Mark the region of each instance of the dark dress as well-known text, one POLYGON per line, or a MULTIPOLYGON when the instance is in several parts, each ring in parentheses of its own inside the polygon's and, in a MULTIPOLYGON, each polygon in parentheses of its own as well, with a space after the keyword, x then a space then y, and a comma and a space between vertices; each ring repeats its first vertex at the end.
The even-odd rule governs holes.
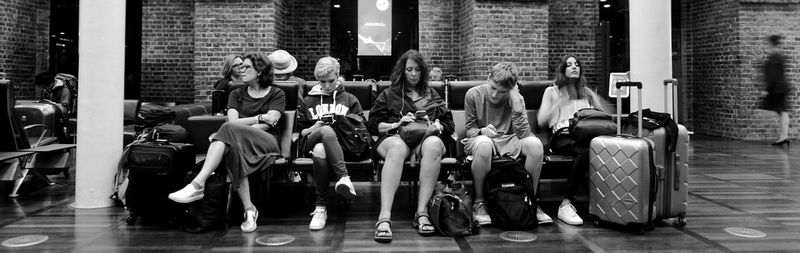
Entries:
POLYGON ((780 53, 771 53, 769 56, 765 64, 764 69, 767 95, 764 99, 762 106, 763 109, 770 110, 780 113, 786 110, 786 97, 790 90, 785 77, 785 59, 780 53))
MULTIPOLYGON (((224 123, 220 128, 213 139, 227 144, 228 150, 223 159, 225 164, 228 169, 234 188, 238 188, 240 179, 256 171, 268 168, 280 154, 280 147, 277 138, 278 129, 274 128, 264 131, 247 125, 230 123, 224 123)), ((237 89, 232 92, 228 101, 228 109, 236 109, 242 118, 266 113, 271 110, 275 110, 283 114, 285 107, 285 92, 273 86, 265 97, 259 98, 253 98, 247 93, 247 89, 237 89)))

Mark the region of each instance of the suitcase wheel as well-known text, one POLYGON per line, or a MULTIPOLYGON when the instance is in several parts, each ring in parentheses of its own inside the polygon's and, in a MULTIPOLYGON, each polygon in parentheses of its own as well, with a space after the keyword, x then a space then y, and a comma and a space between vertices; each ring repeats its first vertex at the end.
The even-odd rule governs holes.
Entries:
POLYGON ((679 226, 677 227, 682 227, 686 226, 687 222, 687 221, 686 217, 679 217, 674 221, 674 225, 679 226))
POLYGON ((131 215, 129 216, 125 219, 125 221, 128 225, 132 225, 135 224, 135 223, 137 219, 135 216, 131 215))
POLYGON ((644 235, 647 230, 648 230, 649 226, 647 225, 640 225, 642 226, 638 226, 635 231, 640 235, 644 235))
POLYGON ((592 221, 592 225, 597 228, 601 226, 600 221, 596 219, 592 221))

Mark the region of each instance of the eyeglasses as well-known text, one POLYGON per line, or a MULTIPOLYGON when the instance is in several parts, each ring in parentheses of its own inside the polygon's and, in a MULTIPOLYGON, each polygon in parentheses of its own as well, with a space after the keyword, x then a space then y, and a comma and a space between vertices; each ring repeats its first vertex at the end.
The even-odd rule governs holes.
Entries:
POLYGON ((238 64, 233 66, 236 69, 242 71, 246 71, 254 67, 251 65, 242 64, 238 64))

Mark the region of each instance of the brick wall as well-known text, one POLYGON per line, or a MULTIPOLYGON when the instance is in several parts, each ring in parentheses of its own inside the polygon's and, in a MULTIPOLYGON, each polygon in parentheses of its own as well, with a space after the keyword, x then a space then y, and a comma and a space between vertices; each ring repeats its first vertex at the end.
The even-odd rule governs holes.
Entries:
POLYGON ((734 88, 740 93, 738 102, 742 107, 739 111, 741 119, 735 137, 750 140, 776 139, 778 135, 777 128, 777 118, 775 113, 757 109, 761 98, 760 91, 764 90, 763 64, 768 53, 768 44, 766 38, 770 35, 779 34, 785 37, 783 41, 782 52, 789 62, 787 73, 787 79, 793 90, 788 97, 789 111, 791 116, 790 131, 790 136, 796 137, 800 136, 800 132, 797 127, 800 122, 798 103, 800 99, 797 86, 800 82, 800 49, 800 1, 742 1, 738 19, 740 24, 739 28, 740 68, 740 85, 734 88))
POLYGON ((255 0, 229 0, 225 1, 211 0, 197 0, 194 6, 194 22, 192 30, 194 31, 193 75, 194 79, 191 85, 194 102, 210 101, 210 94, 216 81, 221 78, 219 74, 224 56, 231 53, 243 54, 251 52, 270 53, 276 44, 275 11, 273 4, 255 0))
POLYGON ((0 72, 6 73, 8 79, 12 80, 15 85, 15 98, 20 99, 33 99, 35 95, 34 80, 36 73, 46 71, 49 65, 49 14, 50 6, 49 1, 43 0, 30 1, 16 0, 0 1, 0 72))
POLYGON ((520 79, 531 80, 543 80, 547 78, 548 42, 548 3, 537 2, 479 1, 469 0, 463 2, 460 9, 461 29, 462 54, 461 66, 462 80, 481 80, 485 79, 491 67, 498 62, 507 61, 515 63, 518 67, 520 79))
POLYGON ((195 57, 194 4, 192 0, 144 0, 142 4, 142 28, 141 99, 145 101, 173 101, 179 103, 190 103, 194 101, 194 61, 195 57))
POLYGON ((560 60, 564 55, 571 54, 575 55, 580 58, 583 64, 582 70, 584 75, 592 88, 604 88, 601 83, 602 78, 601 74, 602 68, 600 65, 598 47, 596 40, 597 36, 597 28, 599 21, 599 4, 594 0, 575 0, 573 1, 549 1, 549 17, 548 21, 549 25, 548 35, 548 76, 550 80, 554 80, 556 76, 556 69, 560 60))
MULTIPOLYGON (((800 2, 779 0, 730 0, 726 1, 685 1, 683 6, 684 48, 686 75, 687 97, 692 103, 689 109, 690 117, 689 122, 697 133, 738 139, 755 140, 775 139, 777 135, 777 121, 774 113, 757 109, 763 87, 762 65, 766 55, 767 44, 765 39, 769 34, 778 33, 786 37, 785 51, 790 63, 790 68, 787 72, 789 82, 796 85, 798 81, 798 61, 800 54, 795 50, 799 45, 800 29, 796 28, 800 20, 800 2)), ((790 96, 790 102, 794 104, 798 103, 796 86, 794 91, 790 96)), ((790 128, 790 136, 798 137, 797 127, 790 128)), ((789 109, 791 114, 797 115, 797 106, 793 106, 789 109)), ((800 121, 794 116, 791 126, 796 126, 800 121)))
POLYGON ((318 59, 331 54, 330 31, 331 22, 330 11, 330 0, 294 0, 285 2, 286 13, 284 29, 286 33, 280 38, 286 41, 281 48, 287 51, 295 57, 298 62, 298 67, 294 75, 302 78, 306 80, 316 80, 312 72, 318 59))
POLYGON ((427 58, 428 62, 431 67, 438 67, 442 69, 444 75, 453 75, 460 76, 462 75, 460 67, 461 56, 459 47, 461 34, 459 29, 461 21, 459 18, 460 9, 457 7, 462 0, 419 0, 419 23, 418 27, 419 33, 419 51, 427 58))

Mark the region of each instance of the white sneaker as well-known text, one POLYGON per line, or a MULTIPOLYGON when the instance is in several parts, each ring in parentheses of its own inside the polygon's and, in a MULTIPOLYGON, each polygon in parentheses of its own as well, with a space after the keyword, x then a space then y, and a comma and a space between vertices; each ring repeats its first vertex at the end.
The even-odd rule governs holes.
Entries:
POLYGON ((573 225, 578 226, 583 224, 583 220, 578 215, 576 210, 573 205, 569 204, 565 205, 563 205, 559 207, 558 214, 558 218, 564 222, 570 225, 573 225))
POLYGON ((349 177, 350 176, 346 176, 341 178, 340 179, 335 185, 335 191, 339 194, 343 196, 344 198, 348 199, 352 198, 356 196, 356 193, 353 185, 349 177))
POLYGON ((309 225, 309 229, 312 230, 320 230, 324 228, 326 224, 327 216, 327 211, 325 210, 321 210, 315 209, 315 211, 311 213, 312 219, 309 225))
POLYGON ((492 223, 490 217, 488 213, 488 210, 484 202, 477 202, 473 207, 473 212, 474 218, 481 226, 485 225, 489 225, 492 223))
POLYGON ((542 225, 543 224, 552 224, 553 222, 552 218, 550 216, 543 212, 543 210, 539 207, 537 207, 536 218, 537 216, 538 224, 542 225))
POLYGON ((199 188, 199 189, 195 187, 194 183, 190 183, 180 190, 169 194, 168 198, 176 202, 181 203, 190 203, 202 199, 204 196, 204 188, 199 188))
POLYGON ((257 228, 258 210, 254 209, 250 210, 245 210, 244 216, 245 220, 242 223, 240 227, 243 232, 254 232, 257 228))

